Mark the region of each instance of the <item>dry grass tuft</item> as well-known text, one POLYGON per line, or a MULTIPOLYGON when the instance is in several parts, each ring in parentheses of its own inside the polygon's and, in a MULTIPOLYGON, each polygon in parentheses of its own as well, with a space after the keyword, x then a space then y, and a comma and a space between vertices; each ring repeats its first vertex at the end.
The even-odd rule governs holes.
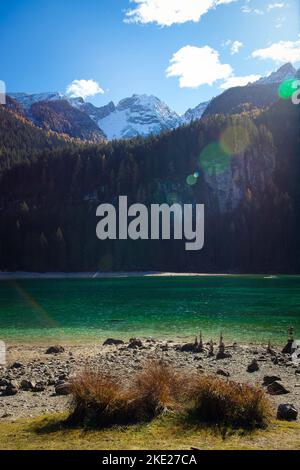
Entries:
POLYGON ((135 375, 130 383, 126 382, 121 383, 110 375, 100 370, 97 372, 85 371, 73 380, 71 388, 72 398, 72 412, 67 422, 74 424, 100 426, 111 426, 117 424, 129 424, 151 420, 167 409, 174 408, 178 400, 182 378, 180 374, 163 362, 150 362, 143 371, 135 375))
POLYGON ((132 393, 135 397, 138 415, 143 419, 152 419, 167 410, 172 410, 179 407, 180 400, 185 380, 185 376, 182 372, 178 372, 175 368, 162 361, 154 361, 147 364, 145 368, 135 377, 132 389, 132 393))
POLYGON ((72 412, 67 421, 72 424, 106 426, 110 426, 116 424, 122 424, 129 421, 129 409, 130 399, 128 389, 110 375, 100 370, 96 372, 85 370, 73 380, 71 385, 72 401, 72 412))
POLYGON ((143 370, 132 377, 130 382, 121 382, 101 370, 97 372, 83 371, 72 383, 72 410, 68 423, 82 426, 105 427, 116 425, 125 425, 150 421, 167 410, 186 411, 198 421, 223 425, 233 427, 237 426, 250 429, 267 426, 270 415, 270 407, 268 399, 261 388, 244 385, 214 377, 179 372, 173 367, 162 361, 153 361, 145 365, 143 370))
POLYGON ((268 424, 271 414, 270 402, 261 388, 233 382, 210 376, 195 376, 189 385, 187 396, 190 401, 191 406, 190 411, 193 416, 206 423, 213 423, 232 426, 237 426, 245 428, 252 429, 259 427, 264 427, 268 424))

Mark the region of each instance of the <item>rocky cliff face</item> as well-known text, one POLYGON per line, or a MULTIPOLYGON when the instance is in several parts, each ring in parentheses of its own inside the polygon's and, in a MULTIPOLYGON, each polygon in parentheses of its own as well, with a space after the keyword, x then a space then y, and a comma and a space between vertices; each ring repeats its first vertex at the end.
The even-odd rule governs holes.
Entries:
POLYGON ((263 154, 259 154, 253 148, 238 156, 233 157, 230 167, 221 174, 211 176, 205 173, 205 181, 208 187, 208 191, 214 195, 214 203, 217 209, 222 213, 231 213, 240 206, 238 205, 246 199, 251 199, 255 194, 255 197, 262 196, 272 182, 272 177, 275 166, 275 161, 274 154, 271 147, 266 147, 263 154), (256 165, 256 173, 251 169, 256 165))
POLYGON ((262 198, 267 191, 272 186, 276 162, 276 154, 274 146, 270 140, 266 138, 263 143, 261 140, 259 151, 255 142, 254 142, 242 152, 231 157, 229 165, 224 171, 211 175, 204 171, 204 178, 208 188, 208 192, 214 195, 214 203, 217 209, 221 213, 232 213, 245 200, 251 201, 253 198, 258 199, 262 198))

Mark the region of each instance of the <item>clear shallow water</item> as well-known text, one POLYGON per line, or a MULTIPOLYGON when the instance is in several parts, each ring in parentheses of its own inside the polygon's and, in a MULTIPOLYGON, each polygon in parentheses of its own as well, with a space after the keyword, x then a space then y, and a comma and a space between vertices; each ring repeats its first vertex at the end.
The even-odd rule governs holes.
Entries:
POLYGON ((0 339, 8 341, 39 342, 67 341, 78 342, 89 342, 100 341, 104 338, 113 337, 127 339, 132 336, 151 336, 169 339, 193 337, 202 329, 206 339, 217 338, 221 329, 228 341, 268 341, 281 342, 286 339, 288 326, 293 325, 297 336, 300 340, 300 276, 282 276, 274 277, 255 276, 213 277, 179 277, 100 279, 79 279, 0 281, 0 339))

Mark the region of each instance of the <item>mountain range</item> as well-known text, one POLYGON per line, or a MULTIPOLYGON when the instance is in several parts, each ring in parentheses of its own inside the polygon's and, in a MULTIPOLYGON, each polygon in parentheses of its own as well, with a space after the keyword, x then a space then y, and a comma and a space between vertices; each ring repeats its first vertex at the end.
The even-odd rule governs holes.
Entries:
POLYGON ((287 273, 300 273, 300 190, 299 131, 300 107, 278 97, 278 84, 296 71, 285 65, 270 81, 229 89, 209 102, 203 114, 201 106, 189 111, 188 122, 179 123, 175 114, 153 97, 137 96, 99 108, 80 99, 70 99, 56 93, 36 96, 16 95, 7 98, 7 106, 0 106, 0 270, 19 271, 125 271, 287 273), (103 203, 117 204, 119 195, 127 195, 129 204, 142 203, 148 207, 152 204, 205 204, 205 246, 198 252, 186 252, 184 240, 98 240, 96 236, 96 208, 103 203), (106 124, 105 130, 111 138, 127 126, 126 140, 108 140, 98 122, 106 124), (147 130, 151 136, 129 139, 130 134, 137 135, 147 130), (161 125, 173 130, 158 134, 161 125))
POLYGON ((136 95, 123 99, 116 105, 112 101, 103 107, 97 107, 81 98, 71 98, 59 92, 34 94, 18 93, 9 93, 10 97, 18 103, 24 116, 30 120, 39 127, 91 142, 99 142, 103 140, 128 139, 139 136, 144 137, 152 134, 156 135, 164 131, 169 131, 190 123, 205 116, 222 113, 233 114, 254 109, 261 109, 278 100, 278 85, 285 80, 297 76, 298 71, 289 62, 268 76, 246 86, 230 88, 210 101, 201 103, 192 109, 188 109, 181 117, 157 97, 150 95, 136 95))
POLYGON ((230 88, 226 90, 220 95, 213 99, 206 108, 203 114, 203 116, 218 114, 234 114, 246 111, 265 108, 271 104, 279 101, 278 88, 280 84, 289 79, 297 77, 298 71, 289 63, 287 63, 271 74, 267 77, 261 78, 257 81, 244 86, 230 88))

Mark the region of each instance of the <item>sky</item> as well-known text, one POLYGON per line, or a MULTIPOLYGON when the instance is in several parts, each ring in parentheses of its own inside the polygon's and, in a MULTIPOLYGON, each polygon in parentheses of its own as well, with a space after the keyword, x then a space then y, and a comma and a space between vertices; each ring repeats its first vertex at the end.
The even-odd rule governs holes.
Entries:
POLYGON ((133 94, 152 94, 161 99, 181 115, 188 109, 212 98, 231 86, 246 84, 270 73, 290 60, 296 68, 300 68, 299 0, 80 0, 0 0, 0 80, 4 80, 8 91, 34 93, 57 91, 74 96, 81 96, 98 106, 118 101, 133 94))

